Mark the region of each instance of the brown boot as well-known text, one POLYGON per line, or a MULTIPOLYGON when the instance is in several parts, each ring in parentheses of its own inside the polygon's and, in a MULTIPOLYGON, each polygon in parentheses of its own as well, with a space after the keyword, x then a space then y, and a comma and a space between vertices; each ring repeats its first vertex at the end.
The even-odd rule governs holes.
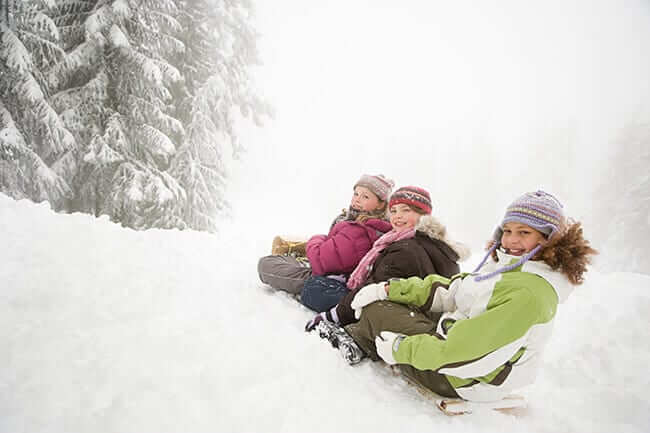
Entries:
POLYGON ((272 245, 272 255, 292 255, 296 257, 302 257, 306 256, 306 241, 292 241, 284 239, 280 236, 276 236, 273 240, 272 245))

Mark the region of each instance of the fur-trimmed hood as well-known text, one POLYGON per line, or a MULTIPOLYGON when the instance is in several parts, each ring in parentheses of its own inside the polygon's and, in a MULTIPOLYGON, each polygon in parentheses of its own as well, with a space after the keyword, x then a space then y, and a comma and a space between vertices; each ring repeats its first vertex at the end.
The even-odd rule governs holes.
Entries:
POLYGON ((458 261, 464 261, 470 256, 471 252, 469 247, 462 243, 448 239, 447 234, 447 227, 431 215, 423 215, 420 219, 415 228, 419 232, 426 234, 429 237, 443 242, 449 246, 459 257, 458 261))

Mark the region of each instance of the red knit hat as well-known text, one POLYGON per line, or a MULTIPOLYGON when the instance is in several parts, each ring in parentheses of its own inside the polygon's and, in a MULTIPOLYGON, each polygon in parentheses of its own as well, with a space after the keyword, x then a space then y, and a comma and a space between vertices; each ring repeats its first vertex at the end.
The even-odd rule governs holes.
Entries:
POLYGON ((427 190, 414 186, 406 186, 398 189, 393 193, 389 201, 389 208, 397 204, 403 203, 412 206, 421 210, 426 214, 431 214, 432 208, 430 196, 427 190))

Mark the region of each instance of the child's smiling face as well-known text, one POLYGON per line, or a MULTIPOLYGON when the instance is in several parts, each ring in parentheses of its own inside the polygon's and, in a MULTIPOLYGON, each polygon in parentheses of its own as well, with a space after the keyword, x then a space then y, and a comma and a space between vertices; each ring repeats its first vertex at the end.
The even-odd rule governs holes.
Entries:
POLYGON ((544 244, 546 240, 543 234, 527 225, 516 222, 508 222, 502 227, 503 233, 501 240, 501 244, 508 254, 515 256, 520 256, 530 251, 539 244, 544 244))
POLYGON ((401 204, 396 204, 390 207, 389 211, 390 215, 390 221, 392 226, 395 231, 399 232, 410 229, 415 227, 419 220, 421 215, 406 204, 400 203, 401 204))

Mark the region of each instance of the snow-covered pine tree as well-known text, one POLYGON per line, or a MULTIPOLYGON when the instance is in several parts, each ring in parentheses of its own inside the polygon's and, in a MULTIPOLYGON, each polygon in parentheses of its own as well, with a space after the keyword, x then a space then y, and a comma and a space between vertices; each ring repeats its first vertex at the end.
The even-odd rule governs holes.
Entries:
POLYGON ((268 106, 252 93, 248 69, 259 61, 255 45, 256 35, 247 23, 252 12, 250 1, 189 0, 179 2, 180 14, 178 20, 184 31, 181 37, 186 49, 175 58, 175 63, 185 79, 174 96, 180 101, 177 112, 186 128, 186 135, 173 161, 171 173, 177 178, 187 193, 187 200, 183 217, 190 227, 201 230, 215 230, 217 217, 227 209, 225 194, 227 159, 238 154, 241 149, 234 131, 234 108, 238 106, 243 117, 251 116, 257 125, 261 123, 261 116, 271 114, 268 106))
POLYGON ((27 146, 21 132, 14 122, 10 113, 0 100, 0 190, 16 199, 27 198, 37 202, 48 200, 56 210, 63 208, 66 198, 70 197, 72 193, 67 183, 47 166, 35 152, 27 146))
POLYGON ((14 15, 14 11, 16 8, 16 0, 0 0, 0 22, 4 23, 9 29, 15 30, 15 24, 13 20, 14 15))
MULTIPOLYGON (((6 131, 3 150, 23 144, 41 159, 53 187, 45 190, 62 194, 45 197, 59 209, 109 215, 113 220, 134 228, 170 227, 214 230, 217 213, 226 207, 224 196, 224 152, 236 153, 241 149, 234 131, 233 109, 238 108, 257 123, 269 111, 250 88, 248 69, 256 60, 255 37, 248 20, 251 4, 246 0, 212 1, 148 0, 30 0, 21 4, 21 9, 4 14, 0 52, 3 60, 2 101, 2 125, 6 131), (17 23, 13 31, 6 23, 17 23)), ((9 176, 5 163, 28 152, 5 152, 1 189, 16 188, 18 176, 9 176)))
POLYGON ((59 117, 48 101, 49 90, 42 72, 61 59, 65 52, 58 46, 59 36, 57 27, 46 14, 51 2, 36 0, 16 1, 4 0, 2 18, 0 22, 0 158, 2 171, 0 177, 0 188, 14 198, 29 198, 35 201, 48 200, 54 209, 64 209, 71 192, 68 183, 48 167, 64 153, 75 146, 74 138, 64 126, 59 117))
POLYGON ((109 215, 111 219, 133 228, 183 228, 187 226, 180 217, 185 200, 185 194, 178 182, 165 172, 184 132, 181 122, 167 114, 173 106, 169 87, 182 78, 166 59, 175 50, 182 50, 182 45, 173 43, 178 27, 173 25, 176 8, 172 0, 97 0, 90 2, 66 0, 59 3, 58 21, 66 27, 66 32, 74 41, 66 59, 50 72, 50 79, 58 85, 59 93, 53 98, 67 125, 84 144, 61 172, 74 174, 73 186, 77 192, 72 209, 109 215))

